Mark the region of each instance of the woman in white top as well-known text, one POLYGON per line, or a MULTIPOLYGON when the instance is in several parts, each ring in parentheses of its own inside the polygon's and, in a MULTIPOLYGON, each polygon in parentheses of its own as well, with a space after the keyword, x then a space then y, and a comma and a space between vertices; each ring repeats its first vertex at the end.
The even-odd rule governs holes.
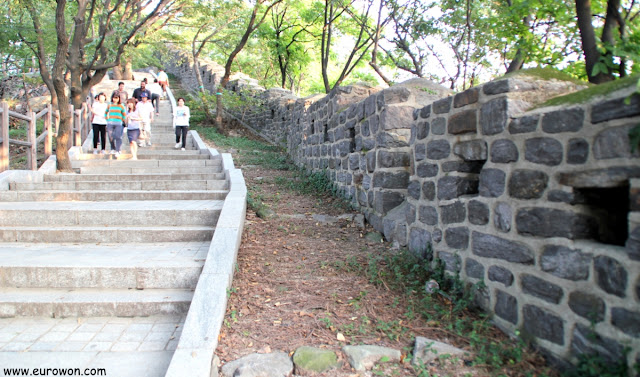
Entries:
POLYGON ((176 142, 175 149, 181 148, 184 152, 186 145, 186 140, 189 124, 190 112, 189 107, 185 106, 185 101, 182 97, 177 100, 177 106, 174 112, 176 142), (182 138, 182 142, 180 142, 182 138))
POLYGON ((106 139, 106 128, 107 122, 106 117, 106 113, 108 105, 106 102, 106 95, 102 92, 97 95, 97 101, 93 102, 91 111, 93 116, 92 120, 93 140, 93 153, 98 154, 97 145, 99 141, 101 145, 101 153, 105 155, 106 139))

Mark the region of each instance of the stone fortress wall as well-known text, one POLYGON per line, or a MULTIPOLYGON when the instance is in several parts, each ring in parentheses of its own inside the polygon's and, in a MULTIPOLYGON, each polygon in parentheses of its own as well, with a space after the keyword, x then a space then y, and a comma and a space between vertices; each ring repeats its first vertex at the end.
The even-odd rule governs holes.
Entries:
MULTIPOLYGON (((286 147, 296 164, 316 171, 326 171, 345 197, 364 213, 369 223, 389 240, 427 257, 441 258, 449 271, 458 272, 463 280, 473 283, 483 281, 486 286, 477 302, 494 315, 494 322, 511 334, 517 331, 533 336, 540 347, 557 360, 574 360, 579 353, 598 352, 608 360, 620 360, 629 346, 628 364, 640 363, 640 153, 631 153, 628 131, 640 122, 640 96, 630 87, 583 103, 551 107, 534 107, 551 97, 581 89, 570 83, 521 75, 499 79, 456 94, 419 78, 384 90, 359 86, 338 87, 328 94, 299 99, 281 88, 261 92, 265 105, 243 119, 266 139, 286 147)), ((186 81, 191 74, 189 63, 166 66, 167 71, 186 81)), ((247 85, 235 81, 230 87, 236 91, 247 85)))

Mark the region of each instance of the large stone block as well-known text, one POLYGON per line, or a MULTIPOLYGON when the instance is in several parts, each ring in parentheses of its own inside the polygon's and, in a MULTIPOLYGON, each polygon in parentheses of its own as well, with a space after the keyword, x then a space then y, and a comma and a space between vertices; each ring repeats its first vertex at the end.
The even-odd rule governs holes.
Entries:
POLYGON ((598 286, 606 292, 621 297, 625 297, 628 280, 628 275, 624 265, 615 259, 605 256, 598 256, 594 258, 594 264, 595 276, 598 286))
POLYGON ((495 163, 506 163, 518 161, 519 155, 518 149, 514 142, 508 139, 501 139, 494 141, 491 145, 491 161, 495 163))
POLYGON ((376 110, 376 96, 373 95, 366 98, 364 104, 365 117, 369 117, 374 114, 375 114, 376 110))
POLYGON ((558 304, 564 295, 563 289, 557 285, 545 280, 529 274, 522 274, 520 277, 520 281, 523 292, 546 301, 556 304, 558 304))
POLYGON ((478 185, 477 181, 463 177, 453 176, 446 176, 438 179, 438 192, 437 190, 438 199, 444 200, 453 199, 464 195, 476 193, 478 189, 478 185))
POLYGON ((487 158, 487 143, 483 140, 472 140, 470 141, 459 142, 454 145, 453 153, 466 161, 485 161, 487 158))
POLYGON ((439 170, 438 165, 425 162, 421 162, 423 163, 418 164, 416 168, 416 173, 419 177, 423 178, 428 177, 433 177, 437 175, 439 170))
POLYGON ((462 107, 471 104, 477 103, 479 98, 479 93, 480 91, 478 87, 474 87, 466 90, 462 92, 455 95, 453 103, 455 108, 462 107))
POLYGON ((631 336, 636 338, 640 338, 640 311, 633 311, 623 308, 618 307, 614 307, 611 311, 611 323, 616 327, 621 330, 625 333, 631 336))
POLYGON ((480 122, 483 135, 494 135, 503 132, 506 127, 508 118, 508 101, 506 97, 500 97, 492 100, 482 105, 480 112, 480 122))
POLYGON ((582 129, 584 121, 584 110, 581 108, 571 108, 573 109, 560 110, 547 113, 543 115, 542 122, 542 130, 547 133, 577 132, 582 129))
POLYGON ((437 117, 432 121, 431 126, 431 132, 435 135, 444 135, 446 131, 446 121, 444 117, 437 117))
POLYGON ((349 155, 349 169, 352 170, 358 170, 360 166, 360 154, 356 153, 353 153, 349 155))
POLYGON ((630 97, 629 103, 625 103, 626 98, 621 98, 603 101, 592 106, 591 119, 591 123, 598 123, 610 120, 636 116, 640 114, 640 94, 635 94, 630 97))
POLYGON ((581 250, 558 245, 548 245, 544 247, 540 261, 541 269, 544 271, 561 278, 575 281, 588 279, 592 255, 583 253, 581 250))
POLYGON ((485 94, 490 95, 505 93, 509 91, 510 87, 508 78, 502 80, 492 81, 487 83, 483 85, 483 90, 485 94))
POLYGON ((420 116, 422 119, 426 119, 430 117, 431 113, 431 105, 428 105, 420 109, 420 116))
POLYGON ((470 223, 476 225, 484 225, 488 223, 489 219, 489 207, 485 204, 479 201, 475 200, 469 201, 467 206, 468 218, 470 223))
POLYGON ((523 325, 525 330, 530 334, 539 338, 561 345, 565 345, 564 336, 564 322, 562 318, 554 313, 545 309, 532 305, 524 305, 523 310, 523 325))
POLYGON ((446 244, 451 248, 459 250, 463 250, 467 248, 469 244, 469 229, 466 227, 456 227, 452 228, 445 229, 444 237, 446 244))
POLYGON ((518 232, 523 235, 542 237, 562 237, 570 239, 574 239, 595 238, 597 234, 597 224, 593 218, 572 212, 549 208, 533 207, 519 209, 516 216, 516 228, 518 232))
POLYGON ((501 318, 514 324, 517 324, 518 320, 518 306, 517 299, 513 296, 501 290, 496 290, 495 292, 496 302, 494 308, 495 313, 501 318))
POLYGON ((548 175, 541 171, 520 169, 522 170, 515 170, 511 175, 508 184, 508 191, 510 196, 519 199, 538 199, 542 197, 547 187, 548 181, 548 175))
POLYGON ((628 238, 625 244, 625 250, 630 259, 638 261, 640 258, 640 225, 630 230, 628 238))
MULTIPOLYGON (((475 110, 468 110, 456 113, 449 116, 448 125, 448 133, 455 135, 469 133, 477 133, 477 115, 475 110)), ((434 125, 434 135, 435 133, 435 123, 434 125)))
POLYGON ((502 170, 496 169, 487 169, 482 170, 480 174, 479 185, 479 195, 486 197, 499 197, 504 193, 505 185, 506 174, 502 170))
POLYGON ((421 161, 425 159, 426 157, 426 145, 424 144, 415 144, 414 151, 414 156, 416 161, 421 161))
POLYGON ((419 181, 414 180, 409 182, 408 189, 408 196, 414 199, 419 200, 421 195, 421 185, 419 181))
POLYGON ((380 148, 396 148, 409 147, 408 143, 397 135, 384 132, 379 132, 376 137, 376 145, 380 148))
POLYGON ((430 260, 431 240, 431 234, 427 231, 423 229, 419 228, 411 228, 409 233, 409 237, 408 246, 410 252, 423 258, 430 260))
POLYGON ((452 97, 446 97, 432 103, 432 108, 434 113, 437 114, 442 114, 447 113, 451 110, 452 97))
POLYGON ((539 120, 539 115, 535 114, 537 115, 525 116, 518 118, 516 118, 511 121, 509 125, 509 132, 512 134, 516 134, 532 132, 536 131, 539 120))
MULTIPOLYGON (((629 138, 629 132, 633 125, 626 126, 608 128, 602 131, 595 136, 593 147, 593 153, 595 158, 599 160, 605 159, 622 158, 627 158, 632 157, 629 138)), ((633 155, 637 157, 638 155, 637 149, 633 155)))
POLYGON ((589 153, 589 146, 588 142, 584 139, 580 138, 574 138, 570 139, 567 147, 567 163, 572 164, 583 164, 587 161, 589 153))
POLYGON ((466 215, 466 210, 464 204, 461 202, 456 202, 452 204, 440 206, 441 220, 443 224, 447 224, 464 222, 466 215))
POLYGON ((413 112, 414 108, 410 106, 388 106, 383 109, 380 114, 380 122, 385 130, 404 129, 410 129, 413 122, 413 112))
POLYGON ((604 320, 605 312, 605 302, 599 297, 590 293, 582 291, 575 291, 570 293, 568 303, 569 306, 573 312, 593 322, 600 322, 604 320))
POLYGON ((382 91, 382 94, 384 99, 384 103, 387 105, 406 102, 410 98, 411 94, 410 90, 405 87, 397 86, 393 86, 389 88, 382 91))
POLYGON ((572 336, 571 352, 576 356, 581 355, 598 355, 611 364, 616 363, 623 359, 624 355, 624 347, 613 339, 602 336, 589 327, 581 324, 577 323, 573 331, 572 336))
POLYGON ((494 265, 489 267, 488 272, 488 277, 490 281, 496 281, 501 283, 507 287, 511 286, 513 284, 514 278, 513 274, 507 269, 503 267, 494 265))
POLYGON ((525 244, 514 241, 507 240, 499 237, 474 231, 472 234, 472 250, 474 254, 485 257, 505 260, 514 263, 519 263, 529 265, 534 264, 534 252, 525 244))
POLYGON ((429 135, 429 122, 425 121, 421 122, 418 122, 415 127, 416 127, 416 139, 421 140, 425 138, 429 135))
POLYGON ((436 208, 432 206, 420 206, 419 211, 419 220, 423 223, 429 225, 437 225, 438 221, 438 213, 436 208))
POLYGON ((410 164, 410 157, 408 152, 392 152, 385 150, 379 150, 378 153, 378 167, 382 168, 399 167, 408 167, 410 164))
POLYGON ((409 182, 410 173, 406 171, 396 172, 398 173, 391 172, 387 172, 379 171, 374 173, 373 178, 373 188, 396 189, 407 189, 409 182))
POLYGON ((499 230, 503 232, 508 232, 511 230, 512 220, 512 211, 511 207, 508 203, 500 202, 495 205, 493 221, 495 227, 499 230))
POLYGON ((461 260, 459 255, 455 253, 452 253, 444 251, 438 251, 438 258, 444 262, 444 266, 446 271, 452 271, 450 272, 458 273, 461 269, 461 260))
POLYGON ((470 277, 478 279, 483 279, 484 277, 484 267, 482 264, 475 260, 470 258, 466 258, 465 263, 465 271, 467 276, 470 277))
POLYGON ((429 200, 434 200, 436 195, 436 188, 435 183, 431 181, 423 182, 422 189, 424 199, 429 200))
POLYGON ((561 143, 555 139, 544 137, 539 137, 526 140, 525 143, 525 159, 528 161, 549 166, 556 166, 563 162, 563 147, 561 143))
POLYGON ((455 172, 468 173, 479 174, 484 166, 485 161, 446 161, 441 164, 442 170, 444 172, 455 172))
POLYGON ((382 214, 386 214, 392 209, 398 206, 404 202, 404 197, 401 193, 397 192, 387 191, 379 191, 375 193, 374 204, 374 208, 378 213, 382 214))
POLYGON ((451 151, 451 147, 448 141, 444 139, 434 140, 427 143, 427 158, 434 160, 440 160, 449 157, 451 151))

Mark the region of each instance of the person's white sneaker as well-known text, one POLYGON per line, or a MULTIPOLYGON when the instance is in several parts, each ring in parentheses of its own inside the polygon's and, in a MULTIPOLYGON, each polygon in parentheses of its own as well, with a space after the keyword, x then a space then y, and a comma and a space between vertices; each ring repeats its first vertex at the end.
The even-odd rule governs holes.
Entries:
POLYGON ((120 155, 120 152, 118 151, 116 153, 115 151, 115 156, 117 159, 120 155))
POLYGON ((94 149, 93 152, 94 155, 97 155, 99 153, 97 149, 94 149))
POLYGON ((110 153, 110 154, 114 155, 112 154, 116 154, 116 151, 115 150, 111 150, 110 153))
POLYGON ((148 145, 149 147, 153 145, 152 144, 149 140, 147 143, 147 147, 148 145))
POLYGON ((106 151, 105 150, 101 150, 100 154, 101 153, 102 154, 106 154, 106 151))
POLYGON ((180 148, 181 144, 182 143, 176 143, 175 145, 175 149, 176 149, 180 148))
POLYGON ((181 148, 182 151, 185 151, 185 148, 181 148))

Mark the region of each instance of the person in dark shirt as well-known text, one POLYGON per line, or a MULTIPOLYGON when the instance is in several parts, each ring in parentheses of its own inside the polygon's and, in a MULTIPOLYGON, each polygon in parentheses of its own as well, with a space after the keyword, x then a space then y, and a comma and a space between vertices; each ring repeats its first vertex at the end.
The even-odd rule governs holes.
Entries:
POLYGON ((133 93, 132 97, 137 99, 137 101, 141 101, 142 96, 142 92, 146 94, 147 98, 151 98, 151 92, 147 89, 146 88, 146 82, 142 81, 139 88, 136 88, 133 93))

